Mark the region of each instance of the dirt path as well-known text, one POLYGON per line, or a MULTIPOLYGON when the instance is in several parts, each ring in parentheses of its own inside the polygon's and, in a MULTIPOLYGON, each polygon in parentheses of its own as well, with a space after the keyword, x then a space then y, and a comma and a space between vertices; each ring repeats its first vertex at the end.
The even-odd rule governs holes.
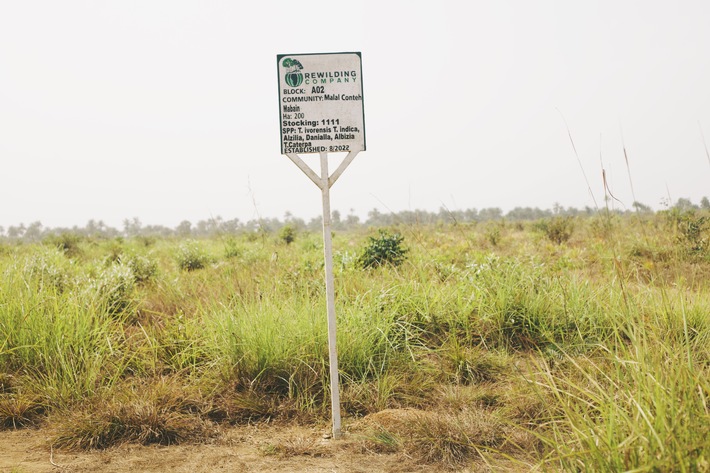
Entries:
POLYGON ((0 431, 0 472, 25 473, 65 472, 139 473, 150 472, 201 473, 226 471, 233 472, 338 472, 371 473, 438 472, 449 471, 430 465, 420 465, 403 454, 382 454, 368 451, 354 434, 346 434, 343 439, 336 441, 323 439, 324 429, 294 426, 251 426, 226 429, 217 441, 207 444, 163 447, 159 446, 126 445, 102 451, 76 453, 51 451, 49 447, 49 434, 42 430, 0 431))

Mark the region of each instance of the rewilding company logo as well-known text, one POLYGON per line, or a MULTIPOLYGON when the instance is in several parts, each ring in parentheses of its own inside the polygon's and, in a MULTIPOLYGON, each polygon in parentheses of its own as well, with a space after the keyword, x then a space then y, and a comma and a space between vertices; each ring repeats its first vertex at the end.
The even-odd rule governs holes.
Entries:
POLYGON ((282 62, 282 66, 288 70, 284 77, 285 81, 290 87, 294 88, 300 86, 303 82, 303 75, 300 71, 304 68, 298 60, 289 58, 285 58, 282 62))

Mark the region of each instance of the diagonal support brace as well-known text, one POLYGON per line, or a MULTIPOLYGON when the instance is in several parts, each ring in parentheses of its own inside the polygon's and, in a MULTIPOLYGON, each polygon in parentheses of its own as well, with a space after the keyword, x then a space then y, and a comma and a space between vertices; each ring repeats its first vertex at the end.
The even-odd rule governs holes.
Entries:
POLYGON ((295 165, 317 186, 323 191, 325 185, 328 188, 332 187, 333 185, 344 172, 360 151, 358 150, 353 150, 348 153, 339 166, 333 173, 333 174, 326 178, 320 176, 309 166, 305 163, 301 157, 294 153, 285 154, 295 165))

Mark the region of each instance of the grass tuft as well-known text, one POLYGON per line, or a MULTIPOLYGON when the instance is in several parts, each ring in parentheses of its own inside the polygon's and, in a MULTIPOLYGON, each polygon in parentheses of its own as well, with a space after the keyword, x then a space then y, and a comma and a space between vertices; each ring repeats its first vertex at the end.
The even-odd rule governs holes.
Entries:
POLYGON ((125 386, 123 391, 105 393, 105 398, 94 401, 91 405, 73 409, 71 414, 64 416, 60 419, 52 442, 55 447, 73 450, 101 449, 129 442, 134 442, 146 445, 150 444, 171 445, 189 441, 200 442, 212 437, 216 434, 213 424, 206 420, 204 413, 207 407, 203 399, 198 396, 194 398, 186 395, 186 388, 173 380, 160 380, 147 386, 125 386))
POLYGON ((0 394, 0 429, 16 429, 38 425, 44 418, 46 410, 46 406, 41 397, 33 394, 27 394, 20 392, 9 394, 0 394))

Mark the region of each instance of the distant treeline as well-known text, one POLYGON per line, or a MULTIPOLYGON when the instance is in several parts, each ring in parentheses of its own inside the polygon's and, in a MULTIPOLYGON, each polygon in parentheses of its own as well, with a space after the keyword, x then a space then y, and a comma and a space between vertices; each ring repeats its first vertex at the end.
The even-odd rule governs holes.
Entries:
MULTIPOLYGON (((320 231, 322 224, 321 216, 306 221, 287 212, 283 219, 273 218, 261 218, 242 221, 237 218, 226 220, 219 216, 194 223, 184 220, 174 228, 160 225, 145 225, 137 218, 124 220, 122 230, 107 225, 101 220, 89 220, 85 226, 52 228, 46 227, 39 221, 5 228, 0 225, 0 240, 35 242, 48 237, 69 233, 79 236, 101 237, 105 238, 147 236, 162 237, 206 237, 219 235, 260 232, 269 233, 276 231, 287 225, 298 231, 320 231)), ((501 220, 512 221, 532 221, 559 216, 592 216, 601 211, 590 207, 580 209, 556 205, 551 209, 544 209, 529 207, 517 207, 505 213, 498 207, 478 209, 452 210, 442 207, 436 212, 423 210, 406 210, 398 212, 383 213, 375 208, 369 211, 364 222, 352 212, 343 217, 337 209, 331 213, 332 229, 337 230, 349 230, 361 227, 380 227, 400 224, 411 225, 425 225, 480 222, 501 220)), ((667 210, 688 211, 703 209, 710 209, 710 200, 704 196, 698 205, 692 203, 690 199, 680 198, 674 205, 666 204, 667 210)), ((608 210, 619 215, 635 213, 652 214, 656 212, 650 207, 636 201, 631 208, 608 210)), ((602 210, 607 213, 607 207, 602 210)))

